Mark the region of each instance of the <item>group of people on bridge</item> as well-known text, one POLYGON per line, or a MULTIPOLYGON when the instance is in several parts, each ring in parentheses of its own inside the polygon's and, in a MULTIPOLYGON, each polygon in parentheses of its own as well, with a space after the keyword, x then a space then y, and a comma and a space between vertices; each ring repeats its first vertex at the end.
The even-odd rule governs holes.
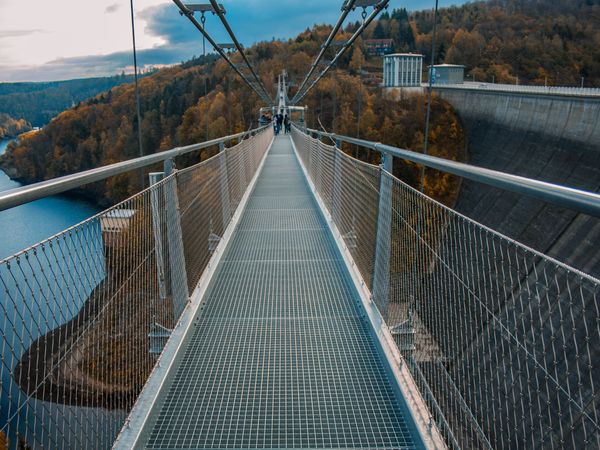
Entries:
MULTIPOLYGON (((274 115, 272 121, 274 127, 274 131, 277 136, 283 129, 283 133, 287 134, 291 132, 291 121, 287 114, 283 114, 283 111, 274 115)), ((272 120, 269 116, 265 114, 261 114, 259 121, 260 125, 267 125, 272 120)))
POLYGON ((280 112, 274 116, 274 131, 277 136, 283 128, 284 133, 287 134, 291 132, 291 122, 287 114, 284 115, 280 112))

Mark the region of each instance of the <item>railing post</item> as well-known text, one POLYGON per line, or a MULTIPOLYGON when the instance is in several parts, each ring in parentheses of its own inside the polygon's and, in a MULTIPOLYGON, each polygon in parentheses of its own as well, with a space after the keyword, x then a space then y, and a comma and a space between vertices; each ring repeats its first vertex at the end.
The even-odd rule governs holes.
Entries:
POLYGON ((245 163, 246 159, 245 156, 248 151, 249 139, 246 139, 238 154, 239 154, 239 158, 237 162, 238 177, 238 181, 240 190, 240 197, 236 200, 238 201, 242 198, 245 192, 246 188, 246 178, 245 163))
POLYGON ((391 225, 392 179, 386 172, 391 173, 393 165, 393 157, 385 153, 381 153, 382 162, 380 168, 380 182, 377 225, 377 231, 374 266, 373 281, 373 299, 377 305, 379 310, 384 318, 387 319, 387 315, 389 295, 390 260, 391 248, 391 225))
POLYGON ((309 175, 313 181, 314 184, 313 158, 313 144, 314 140, 312 134, 307 134, 307 139, 308 143, 307 148, 307 166, 306 168, 309 175))
MULTIPOLYGON (((176 176, 172 176, 165 182, 165 201, 167 220, 167 236, 169 252, 171 287, 173 303, 174 318, 177 322, 189 299, 187 276, 183 243, 181 223, 177 189, 177 180, 176 176)), ((164 169, 165 177, 169 177, 173 172, 175 168, 173 159, 167 159, 164 164, 164 169)))
POLYGON ((228 223, 231 216, 230 206, 229 187, 227 168, 227 157, 225 151, 225 147, 223 141, 219 144, 220 172, 220 185, 221 205, 222 209, 223 231, 226 228, 228 223))
POLYGON ((315 142, 316 159, 315 176, 315 185, 322 199, 326 203, 326 199, 322 196, 324 195, 323 191, 322 180, 322 156, 323 152, 322 150, 321 141, 318 136, 315 142))
MULTIPOLYGON (((165 265, 164 260, 163 235, 164 218, 160 198, 160 189, 154 187, 150 192, 153 228, 154 233, 156 261, 159 287, 159 292, 161 300, 165 300, 168 294, 167 290, 165 265)), ((149 174, 149 181, 151 187, 163 180, 164 176, 164 172, 154 172, 149 174)))
POLYGON ((334 150, 334 177, 333 184, 332 213, 334 221, 338 227, 341 227, 342 193, 342 159, 341 150, 339 150, 338 144, 336 140, 336 146, 338 149, 334 150))
POLYGON ((318 192, 320 193, 318 183, 318 153, 317 155, 318 149, 318 135, 314 132, 311 140, 310 163, 310 174, 313 180, 313 183, 318 192))

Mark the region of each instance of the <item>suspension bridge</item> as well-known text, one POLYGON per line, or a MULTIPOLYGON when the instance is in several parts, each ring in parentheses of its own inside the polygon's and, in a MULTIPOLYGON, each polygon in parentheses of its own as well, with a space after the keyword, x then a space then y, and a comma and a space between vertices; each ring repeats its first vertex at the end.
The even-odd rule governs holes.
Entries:
POLYGON ((151 173, 149 188, 59 234, 0 261, 0 433, 6 448, 228 449, 589 448, 600 447, 598 350, 600 346, 600 281, 447 208, 392 175, 393 159, 398 158, 600 218, 600 195, 306 127, 301 101, 389 2, 345 0, 338 22, 291 100, 285 74, 280 75, 276 95, 272 97, 228 24, 224 7, 216 3, 187 5, 173 2, 272 112, 301 113, 290 134, 276 133, 270 123, 246 132, 169 150, 0 193, 0 211, 123 173, 163 163, 164 171, 151 173), (352 8, 364 8, 362 25, 320 72, 317 67, 352 8), (204 13, 217 14, 247 67, 241 69, 204 28, 204 13), (380 154, 380 166, 362 162, 341 151, 343 141, 380 154), (191 167, 176 168, 176 157, 218 146, 218 154, 191 167))

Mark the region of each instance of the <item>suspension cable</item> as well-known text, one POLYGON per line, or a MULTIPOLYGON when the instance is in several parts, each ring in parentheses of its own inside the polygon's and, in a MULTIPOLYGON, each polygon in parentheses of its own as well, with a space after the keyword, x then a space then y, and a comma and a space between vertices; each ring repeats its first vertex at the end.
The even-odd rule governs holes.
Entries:
MULTIPOLYGON (((206 63, 206 38, 203 33, 202 45, 203 49, 203 65, 205 69, 204 80, 205 119, 206 121, 206 131, 205 140, 208 141, 209 139, 209 123, 208 116, 209 112, 208 93, 208 87, 207 82, 208 74, 206 68, 208 67, 206 63)), ((202 11, 201 16, 201 25, 206 33, 206 20, 205 13, 206 12, 202 11)))
POLYGON ((374 11, 366 17, 361 25, 347 42, 343 44, 342 48, 338 52, 333 59, 317 77, 302 93, 298 92, 292 104, 297 104, 300 100, 306 96, 306 95, 337 62, 341 56, 345 53, 347 49, 351 47, 356 40, 384 8, 388 5, 390 0, 383 0, 375 6, 374 11))
POLYGON ((325 53, 330 46, 333 40, 342 26, 347 16, 352 9, 356 0, 351 0, 342 6, 342 13, 338 19, 338 20, 321 49, 318 55, 315 59, 308 72, 304 78, 298 90, 296 95, 292 101, 293 103, 296 99, 296 96, 300 93, 314 72, 317 68, 319 63, 323 57, 325 53))
POLYGON ((235 65, 228 56, 204 29, 200 23, 195 19, 193 11, 189 10, 182 2, 181 0, 172 0, 178 7, 182 15, 186 16, 190 21, 202 34, 215 50, 233 69, 252 90, 267 104, 271 104, 271 100, 258 90, 251 82, 246 75, 241 72, 235 65))
MULTIPOLYGON (((144 156, 142 143, 141 116, 140 99, 138 75, 137 50, 136 41, 135 24, 134 7, 133 0, 130 0, 131 27, 132 31, 133 50, 134 70, 135 91, 136 103, 136 111, 138 126, 138 148, 140 157, 144 156)), ((141 175, 141 186, 144 187, 144 175, 142 170, 141 175)))
MULTIPOLYGON (((432 73, 435 62, 436 46, 436 35, 438 11, 438 0, 435 0, 434 23, 432 33, 432 42, 431 61, 429 69, 428 82, 428 94, 426 115, 425 128, 425 135, 423 153, 427 156, 429 148, 429 134, 430 122, 431 108, 433 85, 432 73)), ((424 192, 425 176, 425 166, 422 166, 420 191, 424 192)))
POLYGON ((267 98, 271 99, 262 81, 256 72, 254 68, 248 59, 245 53, 243 48, 236 37, 227 20, 225 16, 223 11, 219 5, 216 0, 210 0, 211 5, 231 38, 233 43, 245 62, 254 78, 267 98))

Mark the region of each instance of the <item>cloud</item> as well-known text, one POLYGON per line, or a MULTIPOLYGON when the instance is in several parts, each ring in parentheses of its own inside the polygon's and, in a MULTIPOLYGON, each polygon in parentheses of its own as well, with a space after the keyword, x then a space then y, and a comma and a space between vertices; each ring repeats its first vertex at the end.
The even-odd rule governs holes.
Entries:
MULTIPOLYGON (((330 3, 319 0, 305 0, 301 2, 294 0, 281 0, 275 4, 261 0, 245 0, 247 1, 228 4, 226 16, 238 39, 244 44, 248 46, 256 42, 273 38, 288 38, 295 35, 316 23, 330 23, 335 21, 339 14, 339 8, 332 8, 330 3)), ((145 32, 151 35, 160 37, 168 43, 181 43, 185 42, 194 43, 201 41, 201 34, 186 18, 181 16, 178 9, 171 4, 165 4, 146 9, 138 15, 147 22, 145 32)), ((211 14, 207 14, 206 29, 218 42, 230 42, 229 38, 218 18, 211 14)), ((196 19, 201 19, 197 12, 196 19)))
POLYGON ((28 30, 0 30, 0 39, 6 38, 19 37, 26 36, 38 33, 43 33, 44 31, 45 30, 37 29, 30 29, 28 30))
POLYGON ((114 13, 120 9, 121 5, 119 4, 111 4, 105 8, 105 14, 110 14, 114 13))
POLYGON ((199 39, 200 33, 186 18, 180 15, 177 7, 172 4, 165 4, 145 9, 138 14, 138 17, 146 22, 146 26, 144 32, 149 35, 161 38, 165 41, 165 45, 196 41, 199 39))
MULTIPOLYGON (((201 54, 202 50, 199 32, 185 18, 180 16, 177 9, 170 5, 160 5, 140 12, 139 18, 146 21, 149 32, 154 36, 161 37, 164 42, 160 45, 147 49, 138 50, 138 62, 141 69, 158 66, 176 64, 201 54)), ((111 75, 125 71, 132 72, 133 58, 131 49, 103 55, 94 55, 56 59, 40 65, 32 66, 0 64, 1 81, 47 81, 111 75)), ((213 50, 207 46, 207 52, 213 50)))
MULTIPOLYGON (((3 76, 2 81, 49 81, 112 75, 123 72, 129 73, 133 72, 133 57, 131 51, 123 51, 109 54, 57 59, 38 66, 18 66, 0 65, 0 72, 3 76)), ((191 58, 194 54, 187 45, 168 45, 138 51, 138 63, 141 70, 154 67, 176 64, 191 58)), ((195 55, 199 54, 196 48, 195 55)))
MULTIPOLYGON (((239 41, 247 47, 258 41, 271 40, 271 38, 291 38, 316 23, 335 23, 341 11, 329 1, 317 0, 280 0, 274 3, 266 0, 244 0, 246 1, 227 4, 227 18, 239 41)), ((146 24, 142 31, 145 35, 159 38, 162 42, 154 47, 137 51, 140 68, 175 64, 202 54, 202 37, 199 31, 184 17, 179 14, 179 9, 169 2, 144 9, 138 13, 138 19, 146 24)), ((129 72, 132 64, 132 55, 130 49, 108 54, 56 59, 40 66, 17 66, 6 64, 7 60, 0 67, 1 81, 40 81, 110 75, 124 71, 129 72)), ((231 41, 216 15, 207 14, 206 29, 218 43, 231 41)), ((432 0, 408 0, 403 6, 413 9, 423 9, 431 6, 432 0)), ((31 34, 43 30, 10 30, 0 32, 0 38, 10 36, 31 34)), ((112 4, 105 9, 106 14, 118 11, 119 4, 112 4)), ((466 0, 442 0, 441 4, 461 4, 466 0)), ((356 11, 347 19, 354 21, 360 19, 360 11, 356 11)), ((207 44, 207 53, 213 49, 207 44)))

